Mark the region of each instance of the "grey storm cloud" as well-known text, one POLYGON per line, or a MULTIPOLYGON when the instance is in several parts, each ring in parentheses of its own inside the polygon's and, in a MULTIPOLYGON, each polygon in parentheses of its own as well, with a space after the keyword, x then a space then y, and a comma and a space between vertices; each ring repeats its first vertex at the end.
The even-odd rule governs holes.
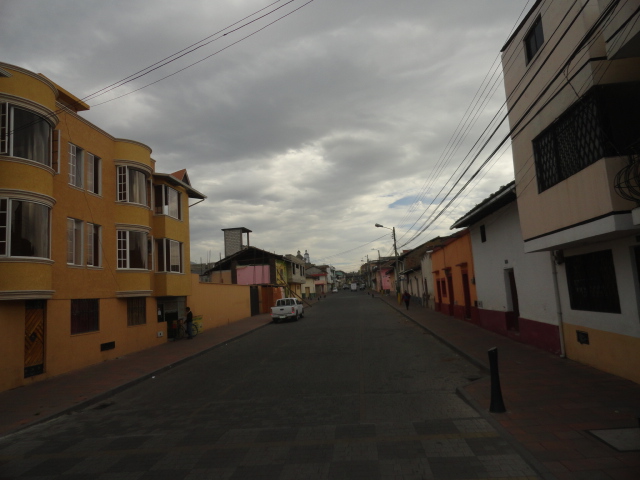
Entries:
MULTIPOLYGON (((245 226, 253 231, 251 244, 283 254, 308 249, 314 260, 330 259, 337 268, 353 269, 368 250, 389 248, 390 238, 369 244, 385 233, 372 226, 376 222, 406 230, 415 222, 461 163, 468 162, 471 147, 505 100, 500 78, 494 76, 494 95, 453 151, 450 140, 522 12, 533 0, 400 1, 316 0, 267 27, 268 23, 306 3, 302 0, 276 2, 258 16, 282 5, 281 9, 117 89, 88 101, 92 108, 82 115, 114 136, 134 139, 150 146, 160 172, 188 169, 193 186, 209 198, 190 210, 192 259, 217 257, 222 250, 222 228, 245 226), (237 41, 263 27, 261 31, 233 45, 237 41)), ((237 22, 236 29, 257 17, 247 17, 272 3, 268 1, 141 0, 135 1, 5 0, 0 6, 0 42, 4 61, 41 73, 79 97, 94 93, 237 22)), ((513 178, 509 151, 464 192, 438 224, 417 239, 414 246, 446 231, 458 216, 513 178)))

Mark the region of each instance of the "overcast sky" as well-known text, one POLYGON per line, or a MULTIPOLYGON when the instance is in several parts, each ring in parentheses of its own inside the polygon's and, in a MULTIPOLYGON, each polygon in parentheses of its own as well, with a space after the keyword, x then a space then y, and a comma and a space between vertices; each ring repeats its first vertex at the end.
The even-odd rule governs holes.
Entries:
MULTIPOLYGON (((472 148, 495 114, 504 115, 502 78, 493 75, 500 49, 533 0, 301 0, 272 2, 268 0, 82 0, 3 0, 0 4, 0 60, 43 74, 81 99, 207 38, 209 43, 125 85, 87 101, 93 108, 81 115, 114 136, 140 141, 152 148, 157 171, 167 173, 187 168, 193 187, 209 197, 191 209, 191 261, 217 259, 223 251, 223 228, 245 227, 251 230, 251 245, 281 254, 309 251, 313 263, 327 263, 348 271, 358 267, 361 259, 393 254, 390 231, 374 227, 375 222, 397 229, 399 250, 415 247, 437 235, 451 234, 450 224, 513 177, 510 150, 503 148, 436 221, 432 220, 459 189, 460 183, 443 203, 444 195, 478 151, 472 148), (472 103, 479 91, 482 99, 475 110, 472 103)), ((494 140, 480 154, 464 178, 476 171, 498 143, 494 140)))

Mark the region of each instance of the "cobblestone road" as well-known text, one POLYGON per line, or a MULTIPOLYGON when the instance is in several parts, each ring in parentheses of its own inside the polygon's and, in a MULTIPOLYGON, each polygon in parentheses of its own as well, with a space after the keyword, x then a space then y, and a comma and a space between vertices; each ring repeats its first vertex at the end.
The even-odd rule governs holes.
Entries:
POLYGON ((482 376, 473 366, 387 306, 361 293, 342 292, 318 303, 300 321, 270 325, 112 397, 98 405, 0 439, 0 479, 90 479, 94 480, 183 479, 293 479, 298 480, 331 479, 395 480, 428 479, 538 478, 535 472, 479 414, 454 393, 456 388, 482 376))

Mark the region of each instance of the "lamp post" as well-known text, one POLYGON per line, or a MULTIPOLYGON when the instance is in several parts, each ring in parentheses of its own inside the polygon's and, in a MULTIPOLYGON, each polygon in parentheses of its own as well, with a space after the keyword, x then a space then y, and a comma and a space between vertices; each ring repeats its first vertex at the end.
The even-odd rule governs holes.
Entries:
POLYGON ((382 225, 376 222, 375 227, 379 228, 383 228, 387 229, 392 230, 392 234, 395 256, 395 275, 396 291, 399 302, 400 294, 399 275, 398 256, 396 240, 395 227, 389 228, 382 225))

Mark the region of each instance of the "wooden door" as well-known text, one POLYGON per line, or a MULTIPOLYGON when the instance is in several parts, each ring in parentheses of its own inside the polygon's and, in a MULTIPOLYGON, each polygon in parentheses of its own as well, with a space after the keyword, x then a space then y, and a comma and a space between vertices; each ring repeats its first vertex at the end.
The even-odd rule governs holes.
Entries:
POLYGON ((46 301, 42 300, 25 301, 25 349, 24 378, 26 378, 44 373, 45 343, 45 311, 46 301))

